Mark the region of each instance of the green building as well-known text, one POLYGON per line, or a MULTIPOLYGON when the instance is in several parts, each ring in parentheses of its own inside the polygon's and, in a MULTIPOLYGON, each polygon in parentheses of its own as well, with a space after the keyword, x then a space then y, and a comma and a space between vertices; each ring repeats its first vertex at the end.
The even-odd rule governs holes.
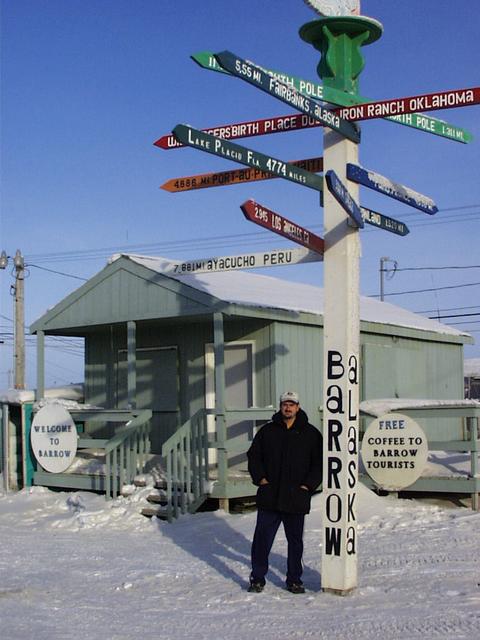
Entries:
MULTIPOLYGON (((31 331, 38 336, 38 398, 44 393, 44 337, 48 335, 84 337, 85 343, 85 402, 109 410, 151 410, 150 432, 151 452, 160 454, 164 445, 194 416, 205 415, 210 453, 210 467, 219 466, 216 485, 209 492, 222 498, 252 493, 248 478, 230 480, 245 469, 245 451, 258 425, 274 412, 281 390, 293 388, 300 393, 301 403, 312 423, 321 426, 323 347, 323 289, 314 286, 290 282, 245 271, 233 271, 179 275, 168 272, 169 260, 135 255, 114 256, 104 269, 32 324, 31 331)), ((394 398, 463 399, 463 345, 473 341, 469 335, 396 306, 368 298, 361 298, 361 399, 394 398)), ((85 422, 85 431, 96 437, 95 426, 85 422)))

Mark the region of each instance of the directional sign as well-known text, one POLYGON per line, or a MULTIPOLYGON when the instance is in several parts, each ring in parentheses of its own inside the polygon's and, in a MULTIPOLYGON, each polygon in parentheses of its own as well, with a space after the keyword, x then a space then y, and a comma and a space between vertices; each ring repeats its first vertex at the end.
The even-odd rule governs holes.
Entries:
POLYGON ((364 222, 360 209, 346 188, 333 170, 328 170, 325 175, 326 182, 329 190, 342 207, 355 223, 357 227, 364 228, 364 222))
POLYGON ((409 229, 406 224, 377 212, 364 207, 360 207, 361 214, 364 222, 368 224, 404 237, 409 233, 409 229))
POLYGON ((171 273, 177 275, 190 275, 198 273, 208 273, 247 269, 264 267, 285 266, 295 264, 314 262, 323 260, 323 256, 314 251, 303 248, 297 249, 283 249, 271 250, 259 253, 255 253, 200 259, 183 262, 172 262, 161 271, 165 273, 171 273))
POLYGON ((323 256, 324 250, 324 240, 320 237, 267 208, 250 199, 243 203, 241 206, 242 211, 247 219, 252 222, 304 246, 309 249, 318 253, 323 256))
POLYGON ((431 215, 435 214, 438 210, 433 200, 403 185, 396 183, 381 175, 353 164, 347 163, 347 178, 390 197, 398 200, 431 215))
MULTIPOLYGON (((248 137, 296 130, 321 126, 320 122, 304 114, 290 114, 288 115, 224 125, 202 129, 203 132, 225 139, 235 139, 248 137)), ((153 143, 155 145, 166 150, 184 147, 184 145, 177 141, 173 134, 166 134, 153 143)))
POLYGON ((261 170, 268 172, 288 180, 319 191, 323 191, 323 178, 315 174, 283 161, 273 158, 231 142, 221 139, 188 126, 179 124, 173 130, 174 135, 184 144, 233 161, 261 170))
MULTIPOLYGON (((343 106, 348 106, 371 102, 371 100, 361 96, 343 92, 339 90, 280 72, 259 67, 265 72, 294 87, 301 93, 312 98, 343 106)), ((410 127, 462 143, 467 143, 474 139, 472 135, 464 129, 424 114, 411 113, 397 116, 391 116, 384 118, 398 124, 410 127)), ((206 51, 191 55, 192 59, 203 68, 221 73, 228 74, 228 72, 219 65, 212 52, 206 51)))
MULTIPOLYGON (((241 169, 176 178, 171 179, 164 183, 161 188, 170 192, 180 192, 211 187, 226 186, 270 179, 275 179, 279 177, 268 172, 257 169, 249 168, 241 169)), ((309 172, 317 173, 323 171, 323 158, 318 157, 302 160, 290 161, 289 164, 302 168, 309 172)))
POLYGON ((233 75, 242 79, 300 111, 316 119, 324 125, 335 130, 357 144, 360 140, 360 133, 358 128, 336 116, 330 110, 315 102, 308 99, 294 88, 271 76, 262 70, 230 52, 226 51, 214 55, 222 67, 223 67, 233 75))
POLYGON ((468 89, 461 89, 448 91, 380 101, 337 109, 335 111, 341 118, 351 121, 365 120, 369 119, 404 115, 409 113, 469 106, 480 103, 480 86, 468 89))

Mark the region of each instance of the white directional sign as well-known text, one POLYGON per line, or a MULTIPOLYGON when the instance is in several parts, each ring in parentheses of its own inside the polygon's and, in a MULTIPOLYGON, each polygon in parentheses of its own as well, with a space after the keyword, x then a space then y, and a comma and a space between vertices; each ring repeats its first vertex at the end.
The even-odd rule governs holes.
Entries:
POLYGON ((432 199, 413 190, 405 186, 392 181, 388 178, 374 172, 348 162, 347 167, 347 178, 352 181, 358 183, 392 198, 400 201, 431 215, 435 214, 439 210, 432 199))
POLYGON ((323 259, 322 255, 310 250, 301 248, 296 249, 283 249, 271 250, 262 252, 200 259, 182 262, 173 262, 169 265, 163 268, 162 272, 177 275, 191 275, 197 273, 208 273, 265 267, 284 266, 319 261, 323 259))

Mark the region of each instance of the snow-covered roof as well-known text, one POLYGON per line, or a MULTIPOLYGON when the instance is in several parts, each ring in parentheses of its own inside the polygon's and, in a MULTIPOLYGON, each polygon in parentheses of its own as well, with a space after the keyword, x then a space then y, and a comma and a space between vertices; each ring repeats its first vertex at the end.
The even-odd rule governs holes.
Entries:
POLYGON ((480 358, 473 358, 471 359, 466 359, 464 363, 464 375, 468 377, 480 377, 480 358))
POLYGON ((480 401, 472 399, 419 399, 397 398, 384 398, 386 399, 365 400, 360 403, 360 410, 365 413, 376 416, 380 416, 386 413, 409 409, 444 408, 462 408, 469 407, 480 408, 480 401))
MULTIPOLYGON (((281 309, 323 315, 324 305, 324 297, 323 288, 301 283, 288 281, 245 271, 233 271, 195 274, 189 275, 177 275, 171 272, 172 262, 179 262, 163 258, 130 254, 117 254, 111 257, 110 263, 123 256, 153 271, 163 274, 224 301, 255 307, 281 309)), ((360 316, 362 321, 373 322, 388 325, 405 327, 453 336, 468 336, 470 335, 392 304, 361 296, 360 301, 360 316)))
MULTIPOLYGON (((79 383, 59 387, 45 389, 45 399, 62 399, 78 403, 83 400, 84 392, 83 384, 79 383)), ((34 401, 35 397, 35 390, 29 390, 9 389, 4 391, 0 391, 0 402, 12 404, 21 404, 34 401)))

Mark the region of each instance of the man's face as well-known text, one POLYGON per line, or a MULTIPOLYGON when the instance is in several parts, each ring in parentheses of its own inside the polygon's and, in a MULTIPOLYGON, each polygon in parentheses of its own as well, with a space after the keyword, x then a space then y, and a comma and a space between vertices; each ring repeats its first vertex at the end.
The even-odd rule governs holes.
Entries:
POLYGON ((280 404, 280 409, 282 416, 286 419, 290 419, 294 418, 297 414, 300 408, 299 404, 289 401, 285 401, 280 404))

